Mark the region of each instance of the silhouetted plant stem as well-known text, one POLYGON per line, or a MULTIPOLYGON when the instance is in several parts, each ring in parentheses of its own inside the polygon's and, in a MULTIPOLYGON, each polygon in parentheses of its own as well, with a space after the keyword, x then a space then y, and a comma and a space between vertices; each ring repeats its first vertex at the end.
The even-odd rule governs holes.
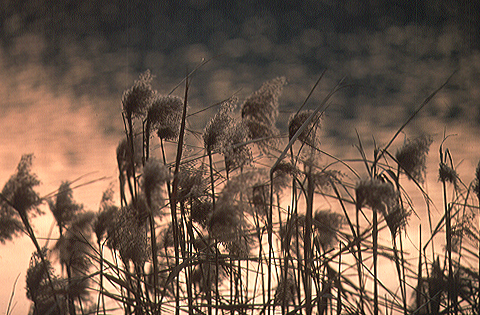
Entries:
MULTIPOLYGON (((176 207, 172 190, 172 185, 169 180, 166 183, 167 188, 167 192, 170 202, 171 214, 172 230, 174 246, 176 266, 179 262, 178 256, 179 258, 178 247, 178 231, 177 224, 176 207)), ((165 167, 167 164, 166 156, 165 152, 164 143, 162 138, 160 138, 160 144, 162 155, 163 160, 165 167)), ((166 247, 165 250, 165 256, 167 261, 167 265, 169 265, 169 257, 168 252, 166 247)), ((179 291, 179 281, 177 276, 175 290, 179 291)), ((163 293, 160 299, 160 303, 157 304, 160 309, 164 294, 163 293)), ((164 292, 168 289, 165 287, 164 292)))
POLYGON ((341 314, 342 308, 342 289, 340 284, 342 267, 342 244, 343 243, 339 242, 339 252, 338 271, 338 277, 337 282, 338 280, 337 291, 337 303, 336 314, 339 315, 341 314))
MULTIPOLYGON (((123 174, 121 173, 120 172, 119 178, 120 188, 120 192, 121 206, 123 207, 127 205, 127 201, 125 193, 125 179, 123 174)), ((120 166, 119 169, 120 171, 120 166)))
POLYGON ((215 287, 214 285, 215 292, 215 314, 217 315, 218 313, 220 300, 219 289, 219 252, 216 244, 215 257, 215 287))
MULTIPOLYGON (((296 218, 294 209, 296 208, 296 202, 297 198, 296 193, 296 178, 294 174, 292 177, 292 184, 291 203, 288 209, 286 222, 285 231, 284 235, 281 241, 282 243, 282 248, 284 251, 284 265, 283 276, 284 284, 283 292, 286 292, 287 288, 287 281, 289 274, 289 263, 291 258, 290 251, 290 243, 292 239, 292 227, 297 227, 297 234, 298 230, 297 224, 292 223, 296 218)), ((285 299, 282 299, 282 314, 287 314, 289 310, 289 306, 290 305, 286 304, 290 302, 285 299)), ((293 147, 290 147, 290 154, 291 164, 295 165, 294 153, 293 152, 293 147)), ((297 289, 296 295, 300 300, 300 295, 297 289)), ((294 285, 298 290, 299 286, 294 285)), ((292 265, 293 267, 293 260, 292 265)), ((295 271, 292 272, 295 273, 295 271)))
POLYGON ((403 288, 404 298, 403 305, 404 311, 404 315, 407 315, 408 311, 407 305, 407 301, 406 280, 406 272, 404 254, 403 244, 402 235, 402 230, 400 229, 398 233, 400 248, 400 254, 402 275, 402 279, 401 284, 403 288))
MULTIPOLYGON (((273 245, 273 187, 273 182, 274 172, 270 172, 270 195, 269 206, 267 216, 267 224, 268 244, 268 248, 269 252, 268 255, 268 259, 267 286, 267 302, 268 300, 267 314, 270 315, 271 309, 271 304, 272 274, 272 266, 271 261, 272 263, 273 245)), ((273 305, 273 312, 275 308, 273 305)))
POLYGON ((126 118, 128 127, 127 136, 131 151, 130 159, 131 159, 131 171, 133 182, 133 188, 131 185, 129 178, 127 178, 128 183, 131 191, 132 196, 132 200, 135 201, 136 199, 136 194, 137 188, 135 172, 135 157, 134 138, 133 127, 132 116, 127 114, 126 118))
POLYGON ((307 315, 311 315, 313 306, 312 305, 312 272, 313 268, 312 249, 312 235, 313 213, 314 192, 315 186, 314 181, 312 177, 312 171, 310 166, 307 172, 307 188, 306 209, 304 239, 304 254, 305 278, 304 282, 305 298, 306 299, 305 306, 307 315))
POLYGON ((75 315, 76 314, 74 300, 70 292, 72 284, 72 280, 71 279, 72 277, 71 268, 70 264, 66 264, 67 280, 67 284, 69 289, 67 291, 67 296, 69 312, 71 315, 75 315))
POLYGON ((372 234, 373 242, 373 257, 374 279, 374 315, 378 315, 379 313, 378 302, 378 261, 377 263, 378 255, 378 232, 377 211, 373 209, 373 220, 372 224, 373 228, 372 234))
POLYGON ((153 286, 154 284, 153 293, 153 302, 155 306, 157 303, 158 278, 158 274, 159 272, 158 267, 157 248, 156 235, 155 226, 155 222, 153 214, 151 213, 151 209, 150 207, 149 220, 150 227, 151 247, 152 254, 153 274, 153 286))
POLYGON ((398 277, 400 289, 402 297, 403 307, 404 311, 404 315, 407 311, 406 310, 406 298, 402 281, 402 275, 400 261, 401 258, 399 256, 396 238, 395 234, 391 234, 393 244, 394 258, 398 277))
POLYGON ((144 138, 145 148, 144 150, 145 162, 148 161, 149 157, 150 145, 150 140, 151 124, 149 120, 147 119, 143 122, 144 128, 144 138))
POLYGON ((207 148, 207 152, 209 160, 210 178, 211 191, 211 195, 212 205, 213 209, 215 209, 215 182, 214 177, 213 160, 212 153, 210 148, 207 148))
POLYGON ((418 253, 419 257, 418 259, 417 280, 416 302, 416 306, 418 310, 421 306, 421 308, 425 309, 425 306, 423 306, 423 298, 424 294, 423 289, 422 266, 422 234, 421 223, 419 226, 419 249, 418 253))
POLYGON ((365 314, 364 305, 364 295, 363 272, 363 264, 361 244, 360 233, 360 215, 361 209, 360 204, 359 206, 357 201, 356 206, 356 232, 357 256, 357 260, 356 258, 358 277, 359 281, 360 295, 360 308, 361 314, 365 314))
MULTIPOLYGON (((406 284, 405 265, 403 251, 402 232, 401 227, 398 231, 398 235, 400 244, 400 257, 399 257, 397 248, 395 231, 391 231, 391 235, 393 243, 395 259, 395 262, 399 279, 399 283, 401 291, 402 297, 404 315, 407 315, 407 305, 406 288, 406 284), (399 258, 401 265, 401 270, 399 264, 399 258)), ((398 202, 403 210, 403 200, 401 195, 400 176, 401 167, 400 164, 397 164, 397 171, 395 179, 396 188, 398 193, 398 202)))
POLYGON ((142 289, 140 277, 142 273, 141 268, 138 264, 134 263, 134 270, 136 277, 136 282, 135 299, 136 303, 135 304, 135 315, 143 315, 144 313, 142 299, 143 294, 142 289))
MULTIPOLYGON (((75 306, 73 298, 71 297, 70 290, 72 281, 71 280, 71 268, 70 263, 63 264, 62 262, 62 267, 65 266, 67 275, 67 288, 68 288, 67 292, 68 310, 70 315, 75 315, 75 306)), ((63 229, 62 224, 61 222, 57 222, 58 225, 60 238, 64 237, 63 236, 63 229)))
MULTIPOLYGON (((171 201, 170 199, 171 209, 172 223, 174 232, 174 236, 175 258, 176 265, 179 265, 180 261, 179 252, 179 235, 176 208, 177 199, 178 183, 178 174, 181 162, 184 141, 186 120, 187 106, 188 93, 189 85, 189 77, 186 78, 185 94, 183 110, 179 136, 177 147, 176 157, 172 188, 171 201)), ((180 313, 179 281, 178 274, 177 277, 177 293, 175 297, 176 315, 180 313)))
POLYGON ((99 314, 100 310, 100 304, 102 301, 102 306, 103 314, 106 315, 105 302, 105 300, 103 292, 104 291, 103 284, 103 275, 104 269, 103 271, 104 265, 103 250, 103 246, 100 239, 98 239, 97 243, 99 250, 99 289, 97 301, 97 308, 96 313, 99 314))
POLYGON ((453 271, 451 239, 452 235, 451 226, 451 205, 447 201, 447 197, 446 184, 444 180, 442 180, 443 192, 443 196, 445 216, 446 240, 446 244, 448 264, 449 268, 448 269, 448 277, 447 294, 447 298, 446 313, 449 314, 452 300, 453 271))

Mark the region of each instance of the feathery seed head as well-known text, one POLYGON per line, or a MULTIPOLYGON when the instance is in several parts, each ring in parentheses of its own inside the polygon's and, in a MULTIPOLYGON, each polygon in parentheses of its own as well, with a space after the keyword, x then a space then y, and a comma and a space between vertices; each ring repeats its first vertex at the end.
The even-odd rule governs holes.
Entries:
POLYGON ((69 227, 56 243, 55 248, 58 252, 60 262, 64 265, 70 267, 71 271, 70 278, 66 289, 69 295, 73 298, 80 298, 88 295, 88 288, 90 280, 88 273, 92 263, 89 257, 92 255, 92 248, 90 245, 90 241, 92 233, 92 223, 96 215, 92 212, 85 212, 76 216, 75 220, 71 222, 69 227))
POLYGON ((396 152, 395 157, 398 163, 401 168, 410 178, 419 182, 423 182, 426 168, 426 157, 429 151, 429 148, 433 141, 430 137, 425 135, 412 141, 407 141, 407 143, 396 152))
POLYGON ((278 142, 276 138, 279 133, 278 129, 274 125, 257 120, 250 117, 247 117, 242 120, 244 124, 248 130, 248 137, 253 140, 257 140, 255 142, 259 148, 263 152, 268 152, 270 147, 275 147, 278 142))
POLYGON ((345 222, 344 218, 342 215, 332 212, 328 210, 317 210, 315 214, 313 223, 316 229, 317 234, 317 238, 320 244, 325 251, 330 249, 334 245, 337 240, 337 233, 343 226, 345 222))
POLYGON ((300 174, 300 170, 290 163, 288 162, 280 162, 274 170, 273 179, 274 192, 280 192, 291 184, 291 177, 295 177, 300 174))
POLYGON ((147 261, 149 257, 149 243, 146 234, 147 232, 145 222, 138 218, 138 211, 131 206, 120 208, 119 215, 115 217, 113 224, 107 229, 108 237, 107 246, 112 249, 118 250, 123 260, 126 261, 131 260, 137 264, 141 265, 147 261))
POLYGON ((219 110, 215 116, 209 121, 206 127, 203 135, 204 143, 205 148, 210 151, 215 149, 224 147, 225 142, 227 138, 229 129, 233 124, 234 120, 231 114, 235 107, 237 101, 237 97, 232 97, 221 104, 219 110))
POLYGON ((147 109, 152 102, 155 92, 151 86, 151 82, 153 77, 148 69, 146 72, 140 75, 138 80, 136 80, 131 88, 125 91, 122 98, 122 102, 123 110, 127 118, 138 117, 144 115, 147 109))
POLYGON ((278 99, 281 94, 283 87, 286 83, 285 77, 278 77, 263 84, 260 89, 256 91, 247 98, 243 104, 241 110, 242 116, 242 120, 247 128, 249 137, 253 140, 263 139, 256 143, 260 149, 265 152, 268 152, 270 146, 276 146, 276 141, 275 136, 279 133, 277 128, 275 127, 279 104, 278 103, 278 99))
POLYGON ((252 159, 253 161, 252 153, 248 145, 245 144, 248 138, 248 130, 245 124, 241 121, 233 126, 234 127, 229 128, 222 154, 224 154, 227 171, 229 171, 237 167, 241 167, 251 163, 252 159))
POLYGON ((259 184, 255 184, 252 188, 252 195, 251 200, 256 210, 259 215, 263 216, 267 215, 269 203, 270 203, 270 190, 269 185, 268 185, 264 183, 257 183, 259 184))
MULTIPOLYGON (((317 135, 317 129, 320 128, 320 122, 322 115, 321 113, 317 113, 300 134, 297 139, 306 144, 312 147, 316 147, 319 143, 317 135)), ((292 115, 289 119, 289 141, 293 138, 296 133, 312 114, 314 110, 305 110, 292 115)))
POLYGON ((168 167, 162 164, 156 159, 149 159, 146 163, 143 169, 142 188, 145 194, 147 203, 151 208, 152 204, 152 198, 158 191, 170 178, 170 173, 168 167))
POLYGON ((163 228, 158 237, 159 241, 160 240, 159 244, 165 249, 169 247, 174 247, 173 226, 171 221, 165 228, 163 228))
POLYGON ((20 232, 22 231, 23 225, 15 210, 7 208, 2 205, 0 212, 0 242, 4 244, 8 240, 10 240, 20 232))
MULTIPOLYGON (((37 207, 41 201, 38 195, 34 190, 34 186, 39 186, 40 182, 35 174, 31 172, 33 156, 31 153, 27 155, 23 155, 18 165, 16 174, 12 175, 5 185, 2 191, 2 195, 12 204, 15 210, 25 215, 30 211, 35 209, 38 214, 39 212, 37 207)), ((7 203, 1 200, 2 212, 7 212, 7 208, 10 209, 10 206, 6 204, 7 203)))
POLYGON ((213 206, 211 202, 202 198, 203 199, 196 199, 192 202, 190 210, 190 217, 193 221, 198 223, 204 227, 206 227, 206 224, 213 210, 213 206))
POLYGON ((449 182, 455 185, 456 185, 458 176, 455 170, 446 164, 442 162, 439 165, 439 181, 444 182, 449 182))
POLYGON ((3 199, 0 199, 0 242, 4 244, 6 240, 10 240, 23 230, 23 224, 19 214, 26 216, 31 213, 34 215, 42 213, 37 206, 42 202, 40 198, 33 188, 41 183, 35 174, 31 173, 31 168, 33 155, 23 155, 17 167, 17 172, 9 178, 2 190, 3 199), (13 205, 13 207, 8 204, 3 198, 13 205))
POLYGON ((242 118, 250 118, 256 121, 261 122, 267 125, 274 126, 278 112, 278 99, 282 92, 283 87, 286 83, 286 77, 278 77, 264 83, 259 90, 256 91, 247 98, 242 106, 242 118))
MULTIPOLYGON (((65 282, 58 279, 53 273, 53 268, 49 260, 45 260, 45 264, 41 259, 38 253, 34 252, 30 261, 26 276, 26 291, 27 298, 34 302, 34 307, 38 314, 50 314, 57 311, 67 310, 66 299, 57 293, 63 291, 64 291, 66 287, 65 282), (48 280, 48 275, 52 281, 54 292, 53 292, 48 280), (56 302, 60 302, 60 307, 56 306, 56 302), (56 294, 56 301, 54 297, 56 294)), ((46 257, 47 253, 47 248, 42 248, 43 257, 46 257)), ((59 315, 67 314, 65 313, 60 313, 59 315)))
POLYGON ((394 202, 396 195, 395 190, 392 184, 388 183, 376 178, 359 181, 356 187, 356 203, 357 207, 369 206, 373 210, 378 211, 385 212, 387 208, 394 202))
MULTIPOLYGON (((255 170, 244 172, 230 179, 223 188, 216 202, 216 207, 223 207, 228 208, 233 205, 237 205, 235 209, 241 212, 245 211, 249 213, 254 213, 251 204, 253 204, 254 197, 254 193, 259 193, 259 187, 268 183, 268 179, 267 172, 262 169, 255 169, 255 170), (240 196, 245 196, 247 200, 242 200, 240 196), (254 187, 258 187, 257 191, 254 191, 254 187)), ((262 188, 263 191, 269 195, 269 189, 262 188)), ((260 216, 266 213, 260 212, 260 216)), ((263 200, 268 200, 268 198, 263 200)))
POLYGON ((116 215, 117 215, 118 209, 117 207, 112 205, 113 206, 108 206, 102 207, 100 211, 97 214, 96 220, 95 220, 93 225, 93 229, 97 238, 97 242, 101 241, 109 227, 109 225, 113 222, 116 215))
POLYGON ((338 181, 338 180, 342 175, 339 171, 333 170, 323 170, 319 172, 314 172, 312 175, 313 180, 315 185, 321 190, 325 189, 331 186, 332 181, 338 181))
POLYGON ((90 240, 92 232, 92 225, 95 215, 93 212, 84 212, 77 215, 65 232, 56 243, 55 248, 58 252, 60 261, 63 265, 68 265, 72 267, 72 270, 80 272, 88 270, 91 263, 88 257, 91 252, 91 248, 88 242, 90 240))
POLYGON ((170 95, 160 96, 155 97, 147 113, 147 133, 149 137, 150 130, 156 130, 159 138, 165 140, 173 140, 178 137, 184 101, 181 97, 170 95))
MULTIPOLYGON (((155 213, 159 209, 157 208, 152 209, 153 205, 158 206, 154 203, 152 203, 152 207, 149 206, 146 199, 144 194, 139 194, 135 200, 131 202, 130 207, 131 209, 135 211, 135 220, 136 218, 138 224, 141 225, 145 225, 147 221, 150 214, 151 214, 155 215, 155 213)), ((156 202, 159 199, 155 198, 154 198, 156 202)))
POLYGON ((207 185, 208 185, 203 176, 204 174, 204 168, 202 167, 198 168, 192 163, 182 166, 177 174, 178 182, 178 189, 176 198, 180 202, 186 201, 190 198, 200 198, 206 195, 207 185))
POLYGON ((273 171, 277 174, 293 175, 297 175, 299 172, 298 168, 290 163, 291 162, 287 162, 281 161, 283 162, 278 163, 273 171))
MULTIPOLYGON (((124 137, 120 142, 116 150, 118 167, 121 174, 125 174, 129 177, 133 175, 132 172, 132 151, 130 143, 124 137)), ((143 139, 139 136, 134 136, 134 160, 135 168, 139 169, 142 164, 143 154, 143 139)))
POLYGON ((224 242, 231 242, 238 238, 238 235, 242 233, 243 225, 242 218, 243 211, 239 205, 232 204, 229 207, 225 206, 216 206, 216 208, 209 218, 207 227, 209 232, 211 236, 219 241, 224 242))
POLYGON ((61 226, 70 222, 74 219, 77 214, 83 210, 83 205, 76 203, 73 198, 73 192, 71 188, 69 182, 63 182, 58 190, 55 201, 51 200, 48 201, 49 207, 56 220, 58 225, 61 226))
POLYGON ((114 196, 113 183, 111 183, 107 189, 103 192, 99 207, 99 211, 102 211, 112 207, 113 205, 114 207, 114 196))
POLYGON ((411 211, 408 211, 402 207, 398 202, 394 202, 388 209, 384 215, 385 220, 391 232, 392 236, 396 236, 399 230, 403 229, 407 225, 409 216, 411 215, 411 211))
POLYGON ((97 242, 102 240, 107 230, 109 225, 113 222, 114 218, 118 211, 118 207, 114 205, 113 196, 114 192, 111 184, 110 187, 103 192, 101 202, 100 200, 99 212, 97 212, 96 217, 93 223, 93 230, 95 233, 97 238, 97 242))
MULTIPOLYGON (((50 273, 53 277, 53 268, 49 260, 45 260, 45 263, 43 263, 38 253, 39 252, 34 252, 31 257, 29 267, 27 271, 26 280, 27 297, 33 301, 37 298, 39 292, 37 290, 42 286, 47 286, 47 273, 50 273)), ((46 257, 47 252, 47 248, 42 248, 43 257, 46 257)))

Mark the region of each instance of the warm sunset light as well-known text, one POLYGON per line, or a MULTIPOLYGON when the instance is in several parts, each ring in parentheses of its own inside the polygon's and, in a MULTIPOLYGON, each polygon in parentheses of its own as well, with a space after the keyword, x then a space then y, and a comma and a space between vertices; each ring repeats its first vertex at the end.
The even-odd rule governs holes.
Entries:
POLYGON ((0 131, 3 136, 0 147, 0 312, 7 314, 247 314, 480 314, 480 218, 479 213, 480 181, 480 5, 475 1, 339 1, 319 0, 218 2, 210 0, 166 1, 125 0, 105 1, 5 0, 0 5, 0 131))

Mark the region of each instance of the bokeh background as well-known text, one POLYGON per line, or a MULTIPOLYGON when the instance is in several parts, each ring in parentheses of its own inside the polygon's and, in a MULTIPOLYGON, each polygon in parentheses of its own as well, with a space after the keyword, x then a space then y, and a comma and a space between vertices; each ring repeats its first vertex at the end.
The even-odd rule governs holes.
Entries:
MULTIPOLYGON (((306 107, 313 108, 342 77, 351 86, 335 96, 323 122, 324 145, 332 153, 344 158, 352 157, 357 131, 368 146, 375 138, 378 144, 384 143, 426 97, 456 71, 450 82, 406 129, 405 136, 414 136, 427 132, 435 138, 429 165, 433 166, 431 181, 436 182, 435 165, 439 163, 437 151, 444 134, 457 134, 447 144, 460 164, 458 170, 468 183, 479 160, 480 102, 480 3, 473 0, 456 1, 444 0, 409 1, 349 0, 230 1, 196 0, 175 1, 119 0, 106 1, 100 0, 2 0, 0 4, 0 174, 0 185, 6 182, 24 153, 35 153, 34 170, 42 182, 39 191, 43 196, 55 190, 63 180, 71 180, 84 176, 78 183, 106 179, 75 189, 74 196, 89 209, 96 209, 103 190, 117 177, 115 167, 115 149, 124 132, 120 113, 122 92, 147 68, 156 76, 152 86, 161 93, 168 93, 193 69, 204 60, 213 59, 194 74, 189 97, 191 109, 201 109, 236 94, 242 101, 265 81, 277 76, 286 76, 288 83, 280 100, 282 113, 278 127, 284 127, 289 113, 299 107, 322 71, 328 70, 306 107)), ((33 247, 25 236, 0 245, 0 313, 6 310, 15 280, 20 274, 15 290, 13 314, 27 314, 29 307, 24 288, 25 274, 33 247)), ((46 215, 33 221, 39 237, 47 236, 52 220, 46 215)), ((189 123, 193 129, 201 130, 213 110, 189 123)), ((174 92, 182 96, 183 87, 174 92)))

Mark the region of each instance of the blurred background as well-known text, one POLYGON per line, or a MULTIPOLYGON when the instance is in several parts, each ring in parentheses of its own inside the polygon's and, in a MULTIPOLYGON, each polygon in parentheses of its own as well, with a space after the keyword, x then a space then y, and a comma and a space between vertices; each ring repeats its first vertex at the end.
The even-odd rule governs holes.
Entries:
MULTIPOLYGON (((344 158, 353 152, 352 146, 357 143, 357 131, 368 146, 374 137, 379 144, 385 143, 424 99, 457 70, 450 82, 407 128, 404 136, 412 137, 427 132, 434 137, 431 166, 439 163, 437 151, 444 134, 457 134, 448 144, 457 161, 463 161, 458 171, 470 181, 480 156, 478 151, 480 120, 480 2, 468 0, 462 1, 438 0, 412 1, 349 0, 231 1, 192 0, 180 1, 114 0, 110 1, 94 0, 2 0, 0 4, 0 132, 3 136, 0 142, 0 183, 6 183, 24 153, 35 153, 33 169, 42 181, 39 191, 43 196, 55 190, 63 180, 73 180, 84 175, 80 183, 104 177, 108 179, 74 190, 74 197, 89 209, 97 209, 102 192, 116 177, 115 149, 124 132, 120 111, 122 94, 147 68, 156 76, 152 86, 161 93, 169 93, 192 70, 204 60, 213 59, 197 71, 192 79, 189 99, 192 110, 202 109, 236 93, 241 102, 264 82, 277 76, 286 76, 288 83, 280 100, 282 113, 278 126, 284 128, 290 113, 300 106, 322 71, 328 70, 306 107, 313 108, 342 77, 352 86, 335 96, 323 122, 324 144, 330 152, 344 158)), ((15 307, 13 314, 27 314, 29 307, 24 288, 25 275, 33 247, 27 238, 21 237, 0 246, 0 312, 4 312, 13 289, 15 307), (17 288, 12 289, 18 275, 17 288)), ((39 237, 47 235, 52 220, 45 216, 33 222, 39 237)), ((213 112, 207 111, 205 116, 190 122, 193 129, 202 130, 205 122, 213 112)), ((183 95, 182 86, 174 94, 183 95)), ((433 167, 432 181, 437 181, 433 167)))

